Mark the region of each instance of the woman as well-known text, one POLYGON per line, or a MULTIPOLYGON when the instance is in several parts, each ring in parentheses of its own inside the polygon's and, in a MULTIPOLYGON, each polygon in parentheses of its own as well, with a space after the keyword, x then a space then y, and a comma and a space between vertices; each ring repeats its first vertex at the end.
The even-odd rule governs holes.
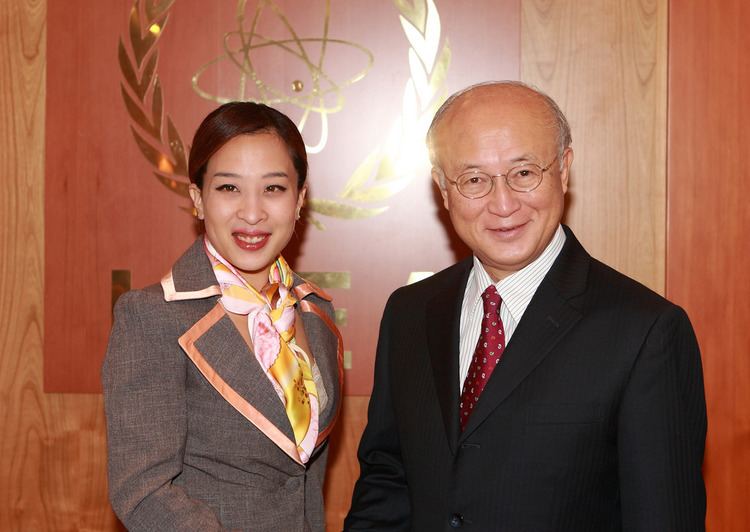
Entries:
POLYGON ((326 438, 336 418, 341 398, 341 342, 328 295, 293 273, 281 254, 290 239, 306 194, 307 159, 303 140, 291 120, 272 108, 249 102, 227 103, 208 115, 195 134, 189 159, 190 195, 205 231, 175 264, 160 284, 124 294, 116 304, 114 324, 102 373, 108 434, 110 502, 127 528, 139 530, 325 530, 322 490, 327 455, 326 438))

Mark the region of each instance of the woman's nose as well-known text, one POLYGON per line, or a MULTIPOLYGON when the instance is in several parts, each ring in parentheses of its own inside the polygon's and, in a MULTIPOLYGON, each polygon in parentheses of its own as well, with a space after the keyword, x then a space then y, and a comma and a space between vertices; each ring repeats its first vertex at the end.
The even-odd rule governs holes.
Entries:
POLYGON ((266 218, 266 213, 264 203, 260 194, 253 192, 248 193, 243 193, 238 210, 237 215, 240 219, 250 224, 256 224, 262 221, 266 218))

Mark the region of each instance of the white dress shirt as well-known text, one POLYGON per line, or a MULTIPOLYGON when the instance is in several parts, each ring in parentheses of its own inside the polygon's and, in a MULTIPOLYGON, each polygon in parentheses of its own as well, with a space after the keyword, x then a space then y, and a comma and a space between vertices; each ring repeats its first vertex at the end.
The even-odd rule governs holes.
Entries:
MULTIPOLYGON (((500 314, 506 338, 506 347, 510 342, 513 334, 534 294, 559 254, 565 242, 565 234, 561 226, 558 226, 553 238, 539 257, 522 269, 494 284, 502 300, 500 314)), ((494 283, 478 258, 474 255, 474 265, 469 277, 465 290, 460 319, 459 390, 461 389, 473 357, 480 333, 483 311, 481 296, 485 289, 494 283)))

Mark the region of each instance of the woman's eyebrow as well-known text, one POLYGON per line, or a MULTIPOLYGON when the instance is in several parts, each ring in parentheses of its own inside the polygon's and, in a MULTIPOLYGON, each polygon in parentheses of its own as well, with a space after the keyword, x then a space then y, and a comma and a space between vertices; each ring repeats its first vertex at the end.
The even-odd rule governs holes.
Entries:
MULTIPOLYGON (((241 178, 244 176, 243 175, 232 172, 218 171, 211 175, 214 177, 241 178)), ((261 176, 261 178, 275 178, 282 177, 289 178, 289 176, 286 172, 282 171, 277 171, 273 172, 269 172, 261 176)))

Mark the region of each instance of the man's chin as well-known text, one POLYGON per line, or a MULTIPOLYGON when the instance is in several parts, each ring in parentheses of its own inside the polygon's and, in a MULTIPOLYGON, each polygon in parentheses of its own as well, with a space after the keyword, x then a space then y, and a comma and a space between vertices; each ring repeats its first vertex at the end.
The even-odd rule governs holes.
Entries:
POLYGON ((480 255, 479 259, 487 272, 497 281, 517 272, 527 265, 530 261, 524 260, 514 256, 496 256, 482 258, 480 255))

